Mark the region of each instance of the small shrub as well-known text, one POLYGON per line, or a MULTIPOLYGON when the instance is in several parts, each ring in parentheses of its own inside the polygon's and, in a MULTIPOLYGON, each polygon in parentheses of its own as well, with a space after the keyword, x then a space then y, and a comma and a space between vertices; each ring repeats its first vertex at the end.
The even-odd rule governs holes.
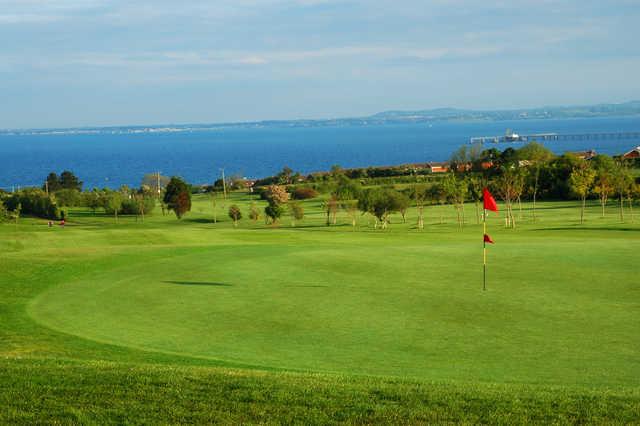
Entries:
POLYGON ((292 194, 292 198, 298 200, 302 200, 315 198, 319 195, 317 191, 315 189, 308 187, 298 187, 300 188, 295 188, 292 194))
POLYGON ((238 221, 242 218, 242 214, 240 208, 236 205, 234 204, 229 207, 228 215, 233 221, 234 222, 234 226, 237 226, 238 221))

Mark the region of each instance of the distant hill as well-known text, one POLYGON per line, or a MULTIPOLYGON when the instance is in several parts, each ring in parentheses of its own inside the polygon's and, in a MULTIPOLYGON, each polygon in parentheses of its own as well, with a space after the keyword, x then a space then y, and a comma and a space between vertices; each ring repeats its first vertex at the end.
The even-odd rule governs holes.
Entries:
POLYGON ((281 120, 269 120, 253 122, 206 124, 172 124, 137 126, 86 127, 80 128, 0 130, 0 135, 15 134, 126 134, 149 133, 190 132, 218 130, 229 128, 294 127, 359 126, 393 124, 452 121, 491 121, 564 118, 586 118, 616 116, 627 116, 640 115, 640 101, 630 101, 623 103, 587 105, 583 106, 563 106, 497 110, 479 110, 448 108, 440 108, 424 110, 408 111, 395 110, 381 112, 370 116, 349 118, 281 120))
POLYGON ((525 109, 485 110, 476 110, 449 108, 440 108, 428 110, 408 111, 387 111, 376 114, 370 117, 371 119, 397 122, 469 120, 509 120, 532 119, 561 118, 587 118, 592 117, 615 116, 640 115, 640 101, 632 101, 624 103, 608 104, 601 104, 582 106, 541 107, 525 109))

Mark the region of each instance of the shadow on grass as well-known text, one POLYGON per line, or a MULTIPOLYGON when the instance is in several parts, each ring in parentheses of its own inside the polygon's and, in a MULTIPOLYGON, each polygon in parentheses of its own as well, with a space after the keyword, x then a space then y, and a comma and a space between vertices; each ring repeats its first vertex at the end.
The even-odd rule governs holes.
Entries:
POLYGON ((215 223, 213 219, 203 218, 183 218, 182 220, 185 222, 197 223, 201 223, 210 224, 220 223, 221 221, 219 220, 216 222, 215 223))
POLYGON ((163 281, 164 283, 180 285, 199 286, 213 286, 224 287, 233 286, 232 284, 213 282, 188 281, 163 281))

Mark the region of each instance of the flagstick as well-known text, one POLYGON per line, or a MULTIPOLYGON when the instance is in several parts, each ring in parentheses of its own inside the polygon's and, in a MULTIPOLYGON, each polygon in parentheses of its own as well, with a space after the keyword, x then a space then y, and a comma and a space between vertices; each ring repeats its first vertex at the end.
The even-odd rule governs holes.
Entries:
POLYGON ((483 209, 483 291, 486 291, 486 237, 485 239, 486 231, 486 209, 483 209))

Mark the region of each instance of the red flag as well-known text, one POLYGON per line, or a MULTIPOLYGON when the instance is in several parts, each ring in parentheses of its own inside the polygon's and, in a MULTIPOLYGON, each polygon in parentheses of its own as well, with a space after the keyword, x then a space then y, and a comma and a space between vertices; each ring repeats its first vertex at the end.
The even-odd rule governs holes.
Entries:
POLYGON ((496 212, 498 212, 498 207, 496 202, 492 195, 488 190, 489 189, 485 188, 483 190, 483 197, 484 209, 496 212))
POLYGON ((489 243, 494 244, 494 242, 488 234, 484 234, 484 242, 488 242, 489 243))

